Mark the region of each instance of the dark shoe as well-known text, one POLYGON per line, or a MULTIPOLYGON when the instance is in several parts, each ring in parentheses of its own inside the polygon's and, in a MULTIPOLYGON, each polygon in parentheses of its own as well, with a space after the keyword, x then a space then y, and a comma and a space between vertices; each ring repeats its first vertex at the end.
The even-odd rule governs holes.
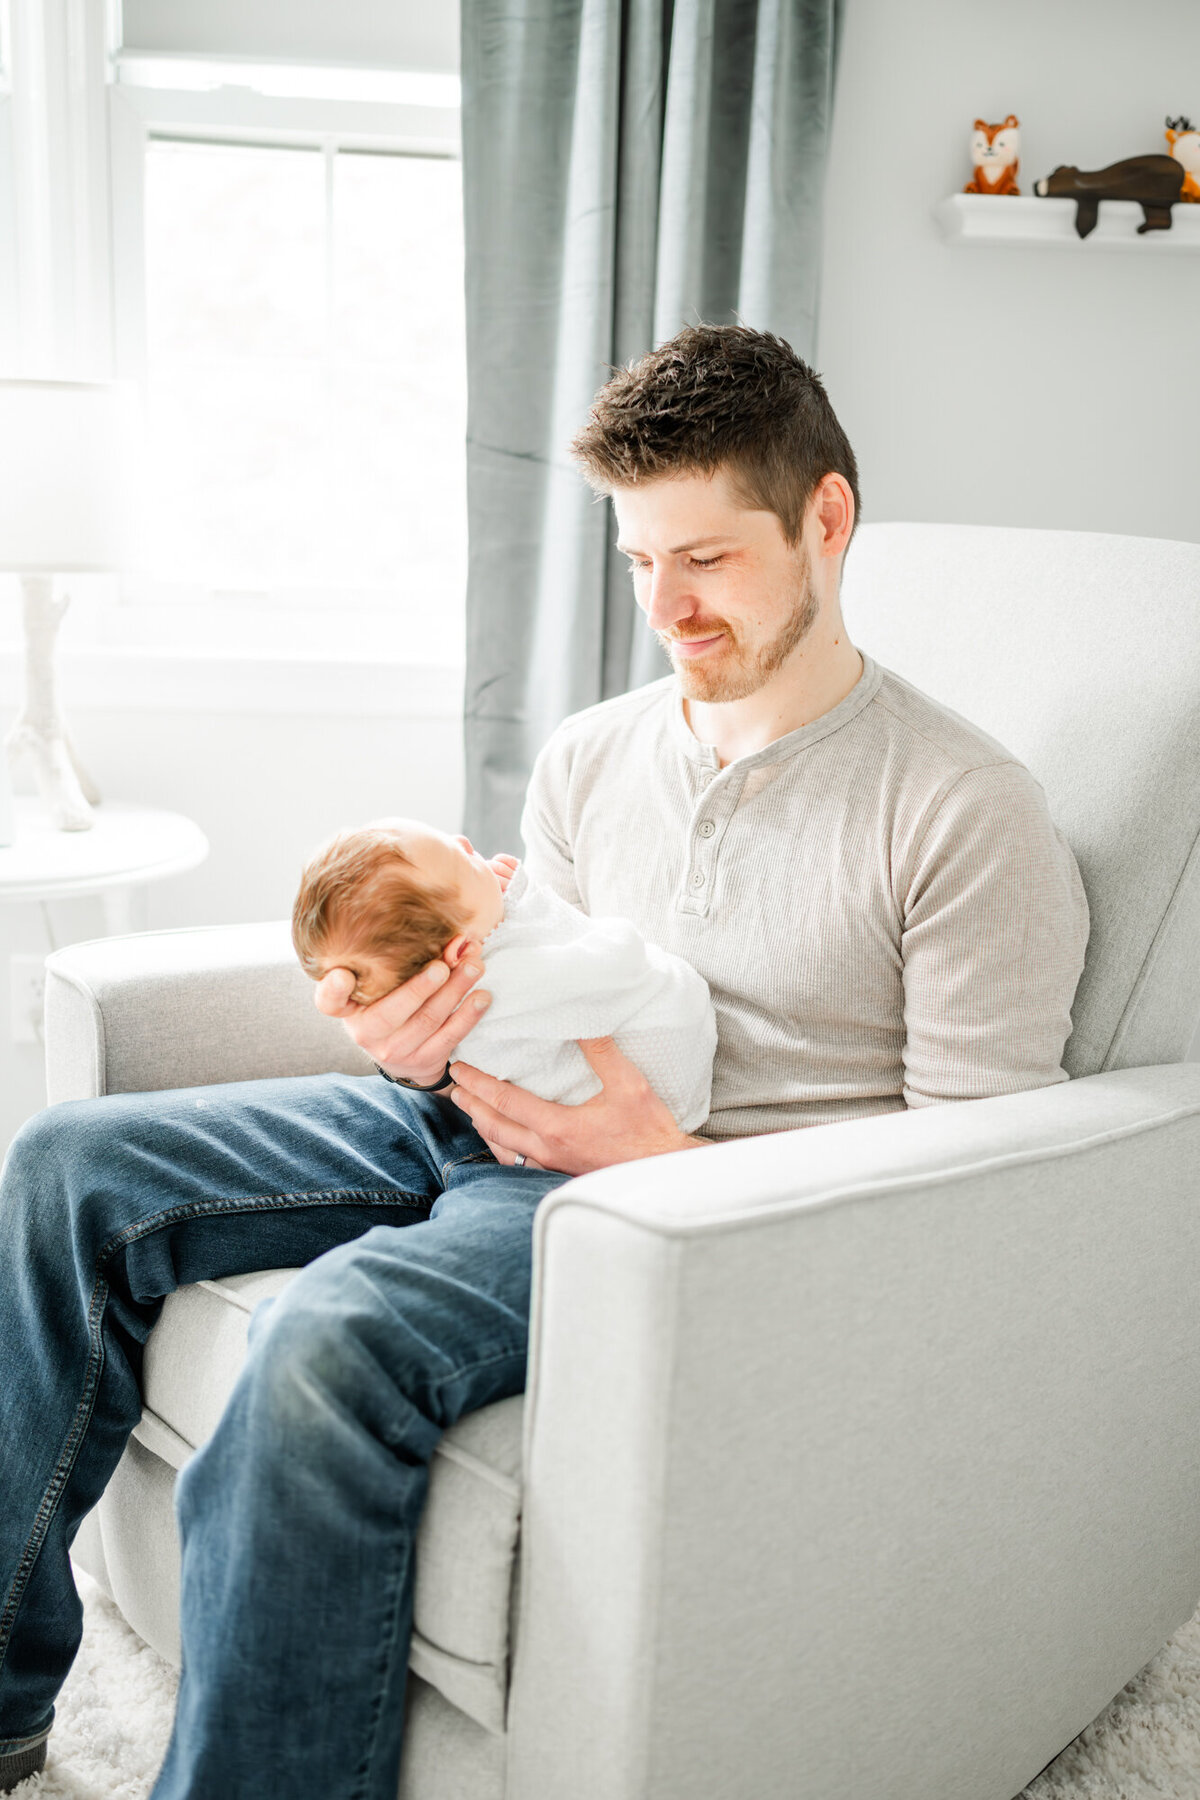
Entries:
POLYGON ((48 1738, 43 1738, 37 1743, 20 1750, 0 1754, 0 1793, 7 1793, 23 1781, 43 1770, 46 1760, 48 1738))

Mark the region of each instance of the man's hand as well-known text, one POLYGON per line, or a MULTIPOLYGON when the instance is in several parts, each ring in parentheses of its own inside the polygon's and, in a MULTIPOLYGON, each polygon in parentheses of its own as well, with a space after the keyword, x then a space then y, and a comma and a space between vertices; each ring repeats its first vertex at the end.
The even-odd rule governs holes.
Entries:
POLYGON ((479 994, 463 999, 484 970, 478 942, 470 943, 468 954, 452 973, 443 960, 429 965, 403 984, 365 1007, 349 998, 356 981, 349 969, 333 968, 317 984, 314 997, 319 1011, 341 1020, 351 1038, 376 1063, 402 1078, 428 1086, 443 1073, 450 1055, 477 1022, 490 996, 479 994))
POLYGON ((499 1162, 511 1166, 517 1153, 525 1155, 527 1166, 578 1175, 618 1163, 700 1145, 707 1142, 681 1133, 670 1111, 635 1065, 619 1051, 611 1037, 576 1040, 603 1085, 601 1092, 576 1106, 548 1102, 528 1090, 496 1078, 462 1061, 451 1064, 456 1085, 449 1096, 466 1114, 499 1162))

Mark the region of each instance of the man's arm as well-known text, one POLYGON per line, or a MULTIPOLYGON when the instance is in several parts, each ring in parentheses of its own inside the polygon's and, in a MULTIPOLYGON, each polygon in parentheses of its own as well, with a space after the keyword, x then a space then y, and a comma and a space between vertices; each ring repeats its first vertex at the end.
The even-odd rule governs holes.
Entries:
POLYGON ((1065 1081, 1062 1051, 1072 1028, 1071 1007, 1083 965, 1089 925, 1086 897, 1073 855, 1051 818, 1041 786, 1021 764, 1005 763, 965 772, 935 804, 915 851, 903 895, 904 1099, 910 1108, 1021 1091, 1065 1081))
POLYGON ((569 903, 586 913, 587 909, 579 892, 566 819, 569 766, 569 745, 561 733, 555 733, 543 746, 535 759, 528 784, 520 825, 520 834, 525 847, 525 867, 530 879, 549 887, 569 903))

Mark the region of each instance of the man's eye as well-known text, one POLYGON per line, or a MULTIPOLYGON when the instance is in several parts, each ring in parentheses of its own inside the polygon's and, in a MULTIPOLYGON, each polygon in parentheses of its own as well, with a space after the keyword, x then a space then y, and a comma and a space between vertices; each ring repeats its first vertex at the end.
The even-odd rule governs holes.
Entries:
MULTIPOLYGON (((708 559, 690 558, 692 566, 705 569, 718 566, 723 560, 722 556, 718 556, 708 559)), ((631 574, 640 569, 646 569, 652 566, 649 559, 639 559, 629 558, 629 565, 631 574)))

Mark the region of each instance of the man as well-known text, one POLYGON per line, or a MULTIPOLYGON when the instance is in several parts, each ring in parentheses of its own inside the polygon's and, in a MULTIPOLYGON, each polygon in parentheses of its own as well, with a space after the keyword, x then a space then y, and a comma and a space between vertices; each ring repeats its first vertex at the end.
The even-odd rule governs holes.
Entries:
POLYGON ((0 1197, 0 1788, 42 1763, 56 1695, 80 1640, 80 1612, 66 1555, 75 1527, 102 1491, 138 1417, 141 1350, 167 1293, 180 1284, 251 1269, 305 1265, 283 1294, 253 1313, 248 1358, 215 1432, 178 1477, 184 1663, 173 1732, 154 1800, 273 1792, 394 1799, 413 1595, 413 1542, 435 1443, 455 1418, 524 1387, 533 1211, 543 1195, 574 1173, 721 1139, 1056 1083, 1089 923, 1078 870, 1033 778, 998 744, 853 647, 842 623, 837 584, 859 506, 854 458, 818 380, 782 341, 739 327, 693 327, 611 378, 573 449, 596 489, 611 493, 638 603, 671 655, 673 675, 566 719, 536 759, 522 825, 529 871, 593 914, 618 912, 701 969, 712 990, 720 1026, 710 1117, 700 1138, 685 1137, 644 1078, 606 1039, 584 1044, 602 1087, 583 1105, 562 1108, 471 1068, 468 1049, 482 959, 451 973, 439 963, 367 1008, 352 1003, 348 971, 330 971, 316 991, 386 1077, 315 1077, 111 1098, 44 1111, 13 1142, 0 1197))

